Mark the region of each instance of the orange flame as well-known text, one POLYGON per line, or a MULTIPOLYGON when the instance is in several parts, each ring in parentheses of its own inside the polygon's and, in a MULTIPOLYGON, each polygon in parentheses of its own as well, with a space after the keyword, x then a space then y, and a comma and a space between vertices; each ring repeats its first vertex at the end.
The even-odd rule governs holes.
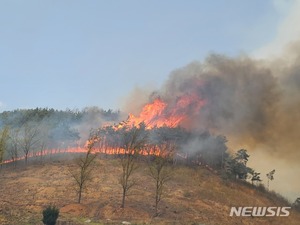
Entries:
MULTIPOLYGON (((49 155, 61 154, 72 153, 85 153, 88 151, 87 146, 83 147, 77 146, 79 147, 69 147, 65 149, 47 149, 36 152, 32 152, 28 154, 28 158, 36 158, 43 157, 49 155)), ((120 148, 113 148, 109 147, 107 148, 95 148, 90 152, 93 154, 97 154, 116 155, 122 155, 130 153, 124 149, 120 148)), ((160 154, 160 150, 158 149, 152 148, 154 149, 144 149, 139 152, 140 155, 148 156, 150 155, 154 155, 159 156, 160 154)), ((12 159, 4 160, 0 165, 14 162, 22 160, 26 159, 25 158, 25 156, 20 156, 20 157, 12 159)))
MULTIPOLYGON (((115 129, 120 129, 126 125, 133 126, 138 126, 141 122, 145 123, 147 129, 151 129, 155 127, 161 127, 166 126, 171 127, 175 127, 186 121, 190 120, 190 117, 200 112, 201 107, 205 104, 205 100, 201 99, 197 94, 185 94, 177 98, 175 102, 167 103, 160 98, 156 98, 153 102, 147 104, 142 108, 141 113, 137 116, 130 114, 127 123, 121 123, 115 126, 115 129)), ((94 137, 94 138, 87 140, 85 146, 81 148, 79 144, 78 147, 71 147, 64 149, 51 149, 45 150, 38 152, 29 154, 28 157, 35 157, 48 155, 62 153, 86 153, 89 147, 98 141, 99 141, 98 137, 94 137)), ((117 154, 123 154, 127 153, 124 149, 118 148, 107 147, 101 148, 100 147, 94 149, 92 153, 101 153, 110 155, 117 154)), ((153 148, 151 149, 143 150, 138 154, 145 155, 157 155, 157 156, 162 154, 159 149, 153 148)), ((4 161, 0 164, 4 163, 8 163, 24 159, 26 157, 22 156, 21 157, 9 160, 4 161)), ((184 156, 178 155, 182 158, 184 156)))
POLYGON ((146 124, 146 129, 151 129, 155 127, 163 127, 161 126, 175 127, 179 125, 186 120, 189 120, 188 115, 198 113, 203 105, 205 104, 205 101, 201 99, 198 95, 194 94, 186 94, 177 98, 175 103, 168 104, 160 98, 156 98, 153 102, 147 104, 142 108, 141 113, 137 116, 133 116, 135 115, 129 113, 128 124, 132 126, 136 126, 143 122, 146 124))

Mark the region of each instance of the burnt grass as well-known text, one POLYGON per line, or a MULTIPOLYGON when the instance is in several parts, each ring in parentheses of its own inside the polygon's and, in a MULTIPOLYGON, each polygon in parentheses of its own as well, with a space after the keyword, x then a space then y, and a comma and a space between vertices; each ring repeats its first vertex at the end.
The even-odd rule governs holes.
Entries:
POLYGON ((263 217, 259 218, 247 217, 230 217, 229 214, 231 206, 287 206, 288 202, 278 194, 268 191, 263 187, 256 187, 248 183, 225 180, 219 175, 203 167, 190 167, 179 165, 174 167, 172 179, 166 184, 162 199, 159 205, 159 215, 155 217, 154 182, 148 174, 148 165, 142 160, 137 163, 139 167, 132 176, 137 184, 131 190, 124 209, 120 208, 122 194, 122 190, 118 180, 121 173, 121 165, 119 159, 112 157, 106 157, 102 156, 97 158, 92 180, 83 194, 81 204, 76 204, 77 200, 74 183, 69 171, 71 169, 75 169, 75 165, 70 157, 53 156, 41 160, 30 160, 26 167, 23 161, 18 162, 16 167, 12 164, 3 165, 0 174, 0 225, 42 225, 42 209, 51 204, 57 206, 60 210, 60 216, 57 224, 61 225, 100 224, 121 224, 125 221, 135 224, 235 224, 299 224, 300 214, 292 210, 289 217, 263 217))

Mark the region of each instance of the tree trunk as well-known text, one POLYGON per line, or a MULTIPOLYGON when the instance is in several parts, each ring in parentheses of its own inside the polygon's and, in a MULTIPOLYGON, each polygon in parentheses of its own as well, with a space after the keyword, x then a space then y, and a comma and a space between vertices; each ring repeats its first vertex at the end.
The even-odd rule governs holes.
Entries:
POLYGON ((124 188, 123 190, 122 203, 121 208, 124 208, 125 207, 125 203, 126 191, 124 188))
POLYGON ((156 189, 155 204, 155 216, 158 216, 158 210, 159 196, 159 182, 157 179, 156 184, 156 189))
POLYGON ((158 200, 156 197, 155 208, 155 217, 159 216, 158 215, 158 200))
POLYGON ((82 189, 81 187, 80 187, 78 195, 78 202, 80 205, 81 201, 82 189))

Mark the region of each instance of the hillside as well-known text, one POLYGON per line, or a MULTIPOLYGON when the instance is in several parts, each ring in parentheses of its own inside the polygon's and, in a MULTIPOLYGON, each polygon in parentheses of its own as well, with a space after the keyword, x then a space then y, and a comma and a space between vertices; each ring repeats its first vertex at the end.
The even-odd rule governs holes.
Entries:
POLYGON ((246 217, 229 217, 230 206, 286 206, 285 202, 274 195, 264 193, 248 185, 235 182, 224 181, 219 176, 203 167, 191 168, 183 166, 177 166, 174 170, 173 178, 167 183, 164 196, 160 204, 160 213, 159 217, 153 217, 154 211, 154 183, 148 175, 148 169, 144 162, 139 162, 139 168, 134 175, 139 183, 132 191, 126 202, 125 210, 120 208, 121 200, 121 187, 117 181, 121 171, 119 159, 98 159, 97 164, 93 180, 83 195, 81 204, 76 203, 77 198, 73 186, 73 181, 68 170, 74 166, 73 160, 54 160, 42 164, 31 162, 26 168, 21 161, 16 169, 11 165, 4 165, 0 173, 0 225, 39 225, 42 217, 41 211, 47 204, 54 204, 60 208, 59 224, 121 224, 123 220, 135 224, 205 224, 209 225, 218 224, 230 225, 235 224, 285 224, 294 225, 299 224, 300 214, 292 210, 289 217, 264 217, 260 218, 246 217))

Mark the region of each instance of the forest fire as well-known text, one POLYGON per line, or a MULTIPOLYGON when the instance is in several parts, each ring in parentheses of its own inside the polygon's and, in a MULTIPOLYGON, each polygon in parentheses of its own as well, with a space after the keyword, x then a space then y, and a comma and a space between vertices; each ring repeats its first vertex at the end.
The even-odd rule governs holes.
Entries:
MULTIPOLYGON (((32 152, 26 157, 31 158, 41 159, 47 156, 55 155, 60 154, 75 153, 79 154, 88 152, 86 147, 76 146, 78 147, 70 147, 62 149, 47 149, 36 152, 32 152)), ((123 155, 128 152, 121 148, 111 148, 113 147, 101 148, 97 147, 93 149, 91 153, 94 154, 116 155, 123 155)), ((160 150, 155 148, 150 148, 152 149, 143 150, 139 151, 139 154, 144 156, 155 155, 160 155, 160 150)), ((4 160, 0 165, 3 164, 11 163, 25 159, 25 155, 20 157, 14 158, 12 159, 4 160)))
MULTIPOLYGON (((97 153, 112 155, 127 154, 129 150, 126 151, 120 143, 122 129, 130 129, 134 127, 139 127, 140 123, 145 123, 145 129, 148 130, 165 127, 172 129, 177 127, 183 123, 189 121, 191 115, 199 114, 201 107, 205 105, 205 101, 196 94, 188 94, 185 94, 178 97, 174 100, 168 102, 159 97, 144 106, 138 116, 131 114, 129 114, 127 121, 118 124, 112 127, 115 133, 108 134, 106 130, 103 137, 96 136, 86 141, 85 144, 76 143, 69 145, 73 147, 67 147, 39 150, 37 149, 29 153, 26 157, 29 158, 41 158, 44 156, 55 154, 74 153, 86 153, 90 146, 93 145, 93 153, 97 153)), ((147 146, 139 151, 139 155, 163 155, 159 148, 154 144, 147 146)), ((11 159, 3 161, 3 163, 8 163, 26 159, 25 156, 20 156, 16 157, 12 157, 11 159)), ((104 126, 101 129, 105 130, 111 126, 104 126)))
MULTIPOLYGON (((271 152, 276 162, 284 159, 297 168, 298 163, 300 142, 298 137, 300 125, 299 120, 299 95, 293 93, 299 93, 299 66, 297 60, 285 69, 271 68, 247 57, 230 58, 213 54, 202 63, 197 62, 173 72, 165 84, 149 96, 147 92, 139 95, 134 93, 131 100, 135 103, 126 105, 132 109, 127 120, 120 123, 124 118, 122 112, 91 107, 81 111, 45 109, 40 108, 25 110, 18 110, 0 113, 0 137, 2 137, 2 156, 0 153, 0 163, 10 163, 29 158, 42 161, 53 154, 85 153, 89 150, 85 144, 91 129, 99 138, 92 152, 108 155, 114 155, 121 158, 132 149, 130 145, 131 132, 140 128, 140 136, 147 135, 146 143, 136 151, 141 155, 157 155, 162 156, 166 153, 176 162, 198 165, 206 165, 217 169, 224 168, 224 160, 231 157, 229 149, 233 151, 239 148, 248 148, 259 156, 269 156, 271 152), (146 94, 149 100, 141 108, 135 108, 145 99, 146 94), (284 72, 281 77, 278 71, 284 72), (164 144, 172 145, 165 148, 164 144)), ((290 171, 288 167, 282 166, 281 170, 290 171)), ((139 139, 135 137, 134 142, 139 143, 139 139)), ((265 166, 273 166, 270 159, 270 164, 265 166)), ((285 181, 293 182, 292 178, 285 181)))
POLYGON ((137 116, 132 115, 134 114, 129 114, 128 125, 136 126, 142 122, 144 122, 148 130, 154 127, 160 127, 164 126, 171 127, 175 127, 179 125, 183 122, 190 119, 188 116, 192 114, 199 113, 201 108, 205 103, 205 101, 195 94, 186 94, 177 98, 174 103, 166 104, 161 98, 157 98, 152 102, 147 104, 142 108, 141 113, 137 116))

